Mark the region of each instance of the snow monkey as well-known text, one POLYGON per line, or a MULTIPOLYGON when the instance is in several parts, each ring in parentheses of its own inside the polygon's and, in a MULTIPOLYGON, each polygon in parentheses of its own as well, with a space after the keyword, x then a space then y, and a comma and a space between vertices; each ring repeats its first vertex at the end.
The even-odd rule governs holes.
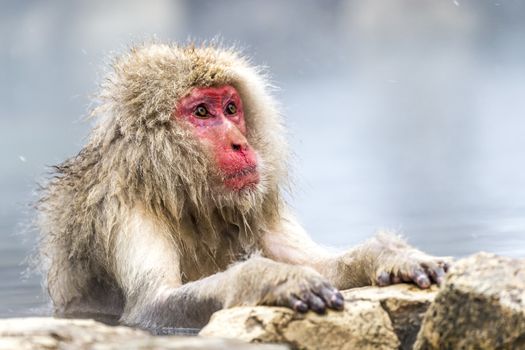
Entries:
POLYGON ((38 222, 42 235, 40 248, 47 275, 47 287, 57 315, 69 317, 95 317, 152 330, 164 327, 202 327, 216 310, 241 305, 273 305, 289 307, 299 312, 313 311, 322 314, 327 308, 339 310, 345 306, 340 290, 360 286, 412 282, 423 288, 441 282, 448 267, 444 260, 430 256, 412 247, 396 236, 380 234, 351 250, 336 254, 313 242, 283 201, 283 192, 287 187, 287 149, 281 117, 264 75, 237 51, 216 45, 155 44, 139 45, 114 61, 111 72, 102 84, 98 105, 93 112, 98 122, 81 151, 77 155, 54 167, 54 175, 44 187, 38 206, 38 222))

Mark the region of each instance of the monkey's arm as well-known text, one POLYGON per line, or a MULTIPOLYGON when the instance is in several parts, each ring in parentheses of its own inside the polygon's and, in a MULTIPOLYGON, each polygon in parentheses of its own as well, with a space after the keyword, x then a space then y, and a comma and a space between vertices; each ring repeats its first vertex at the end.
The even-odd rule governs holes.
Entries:
POLYGON ((412 247, 395 235, 382 233, 343 253, 332 253, 312 240, 298 222, 293 217, 286 215, 276 230, 266 233, 263 242, 265 255, 274 260, 286 263, 312 267, 324 276, 335 286, 340 289, 345 289, 370 285, 385 285, 403 282, 412 282, 423 288, 429 288, 431 281, 440 284, 448 267, 447 258, 438 258, 430 256, 412 247))
POLYGON ((125 299, 125 306, 121 321, 126 324, 148 329, 156 330, 166 327, 185 327, 198 328, 205 325, 212 313, 222 308, 240 305, 277 305, 290 307, 302 312, 312 309, 317 312, 323 312, 326 307, 341 309, 344 303, 342 295, 323 277, 312 269, 279 263, 262 257, 254 257, 234 265, 224 271, 197 281, 182 284, 178 250, 171 240, 168 229, 142 212, 138 211, 129 216, 125 227, 116 234, 113 263, 118 282, 122 289, 125 299))

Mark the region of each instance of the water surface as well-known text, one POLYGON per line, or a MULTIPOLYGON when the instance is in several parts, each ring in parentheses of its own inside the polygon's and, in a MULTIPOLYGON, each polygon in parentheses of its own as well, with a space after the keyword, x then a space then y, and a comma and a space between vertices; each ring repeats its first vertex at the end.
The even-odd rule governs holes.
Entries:
POLYGON ((4 4, 0 16, 0 66, 0 160, 0 317, 49 314, 50 309, 38 275, 22 276, 27 267, 24 261, 36 243, 36 234, 28 228, 34 214, 30 208, 36 183, 44 179, 47 167, 79 152, 91 124, 81 121, 91 106, 90 98, 103 74, 103 65, 114 52, 125 50, 128 43, 157 35, 159 39, 184 41, 187 37, 210 38, 221 34, 227 43, 238 42, 256 63, 269 66, 275 84, 281 88, 276 94, 282 104, 292 147, 295 191, 289 200, 307 229, 318 242, 341 250, 366 239, 380 229, 394 229, 403 234, 411 243, 433 254, 460 257, 482 250, 515 257, 525 257, 525 35, 525 4, 517 1, 347 1, 194 1, 106 2, 99 0, 83 4, 56 2, 13 2, 4 4))

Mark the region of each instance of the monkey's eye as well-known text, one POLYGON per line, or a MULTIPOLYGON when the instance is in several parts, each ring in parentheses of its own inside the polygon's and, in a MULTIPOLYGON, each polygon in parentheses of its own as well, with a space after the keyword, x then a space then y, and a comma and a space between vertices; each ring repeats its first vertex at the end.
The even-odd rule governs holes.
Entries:
POLYGON ((235 104, 236 103, 231 102, 227 105, 226 109, 226 113, 232 115, 236 113, 237 112, 237 108, 235 104))
POLYGON ((207 108, 203 105, 202 104, 198 106, 197 106, 194 112, 195 116, 199 117, 200 118, 204 118, 208 117, 208 112, 207 108))

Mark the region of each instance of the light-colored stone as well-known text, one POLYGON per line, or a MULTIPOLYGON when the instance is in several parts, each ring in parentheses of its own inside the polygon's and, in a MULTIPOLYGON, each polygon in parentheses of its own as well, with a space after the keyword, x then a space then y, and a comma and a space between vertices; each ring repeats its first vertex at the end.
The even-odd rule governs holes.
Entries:
POLYGON ((414 342, 422 320, 423 315, 436 295, 438 288, 434 287, 428 290, 422 290, 409 284, 402 284, 382 288, 366 287, 343 291, 345 299, 345 310, 341 312, 330 311, 325 315, 318 315, 312 312, 303 315, 286 308, 256 307, 244 307, 222 310, 213 315, 208 325, 201 331, 200 335, 237 339, 253 342, 277 342, 289 344, 292 348, 307 349, 399 349, 410 349, 414 342))
POLYGON ((219 311, 213 315, 208 325, 201 331, 199 335, 238 339, 251 342, 270 342, 285 343, 296 349, 398 349, 400 344, 393 327, 388 314, 383 308, 379 297, 375 300, 362 299, 346 302, 344 312, 328 311, 326 315, 318 315, 312 312, 305 314, 297 313, 287 308, 267 307, 240 307, 219 311))
POLYGON ((143 331, 121 326, 110 326, 91 320, 61 319, 46 317, 38 317, 34 318, 17 318, 0 320, 0 350, 22 350, 85 349, 108 350, 139 349, 143 350, 152 349, 221 349, 244 350, 260 349, 265 350, 284 350, 285 346, 271 345, 257 345, 231 340, 195 337, 168 336, 158 337, 143 331))
POLYGON ((501 257, 491 254, 479 253, 473 256, 456 262, 446 279, 445 284, 436 297, 435 301, 428 309, 414 349, 525 349, 525 259, 520 260, 501 257))
POLYGON ((379 302, 382 307, 388 314, 393 326, 395 332, 401 344, 400 349, 411 349, 415 341, 421 325, 424 314, 434 299, 439 289, 434 284, 431 289, 422 290, 414 285, 408 284, 399 284, 381 288, 373 287, 365 287, 342 291, 346 301, 351 304, 362 301, 370 301, 379 302))

